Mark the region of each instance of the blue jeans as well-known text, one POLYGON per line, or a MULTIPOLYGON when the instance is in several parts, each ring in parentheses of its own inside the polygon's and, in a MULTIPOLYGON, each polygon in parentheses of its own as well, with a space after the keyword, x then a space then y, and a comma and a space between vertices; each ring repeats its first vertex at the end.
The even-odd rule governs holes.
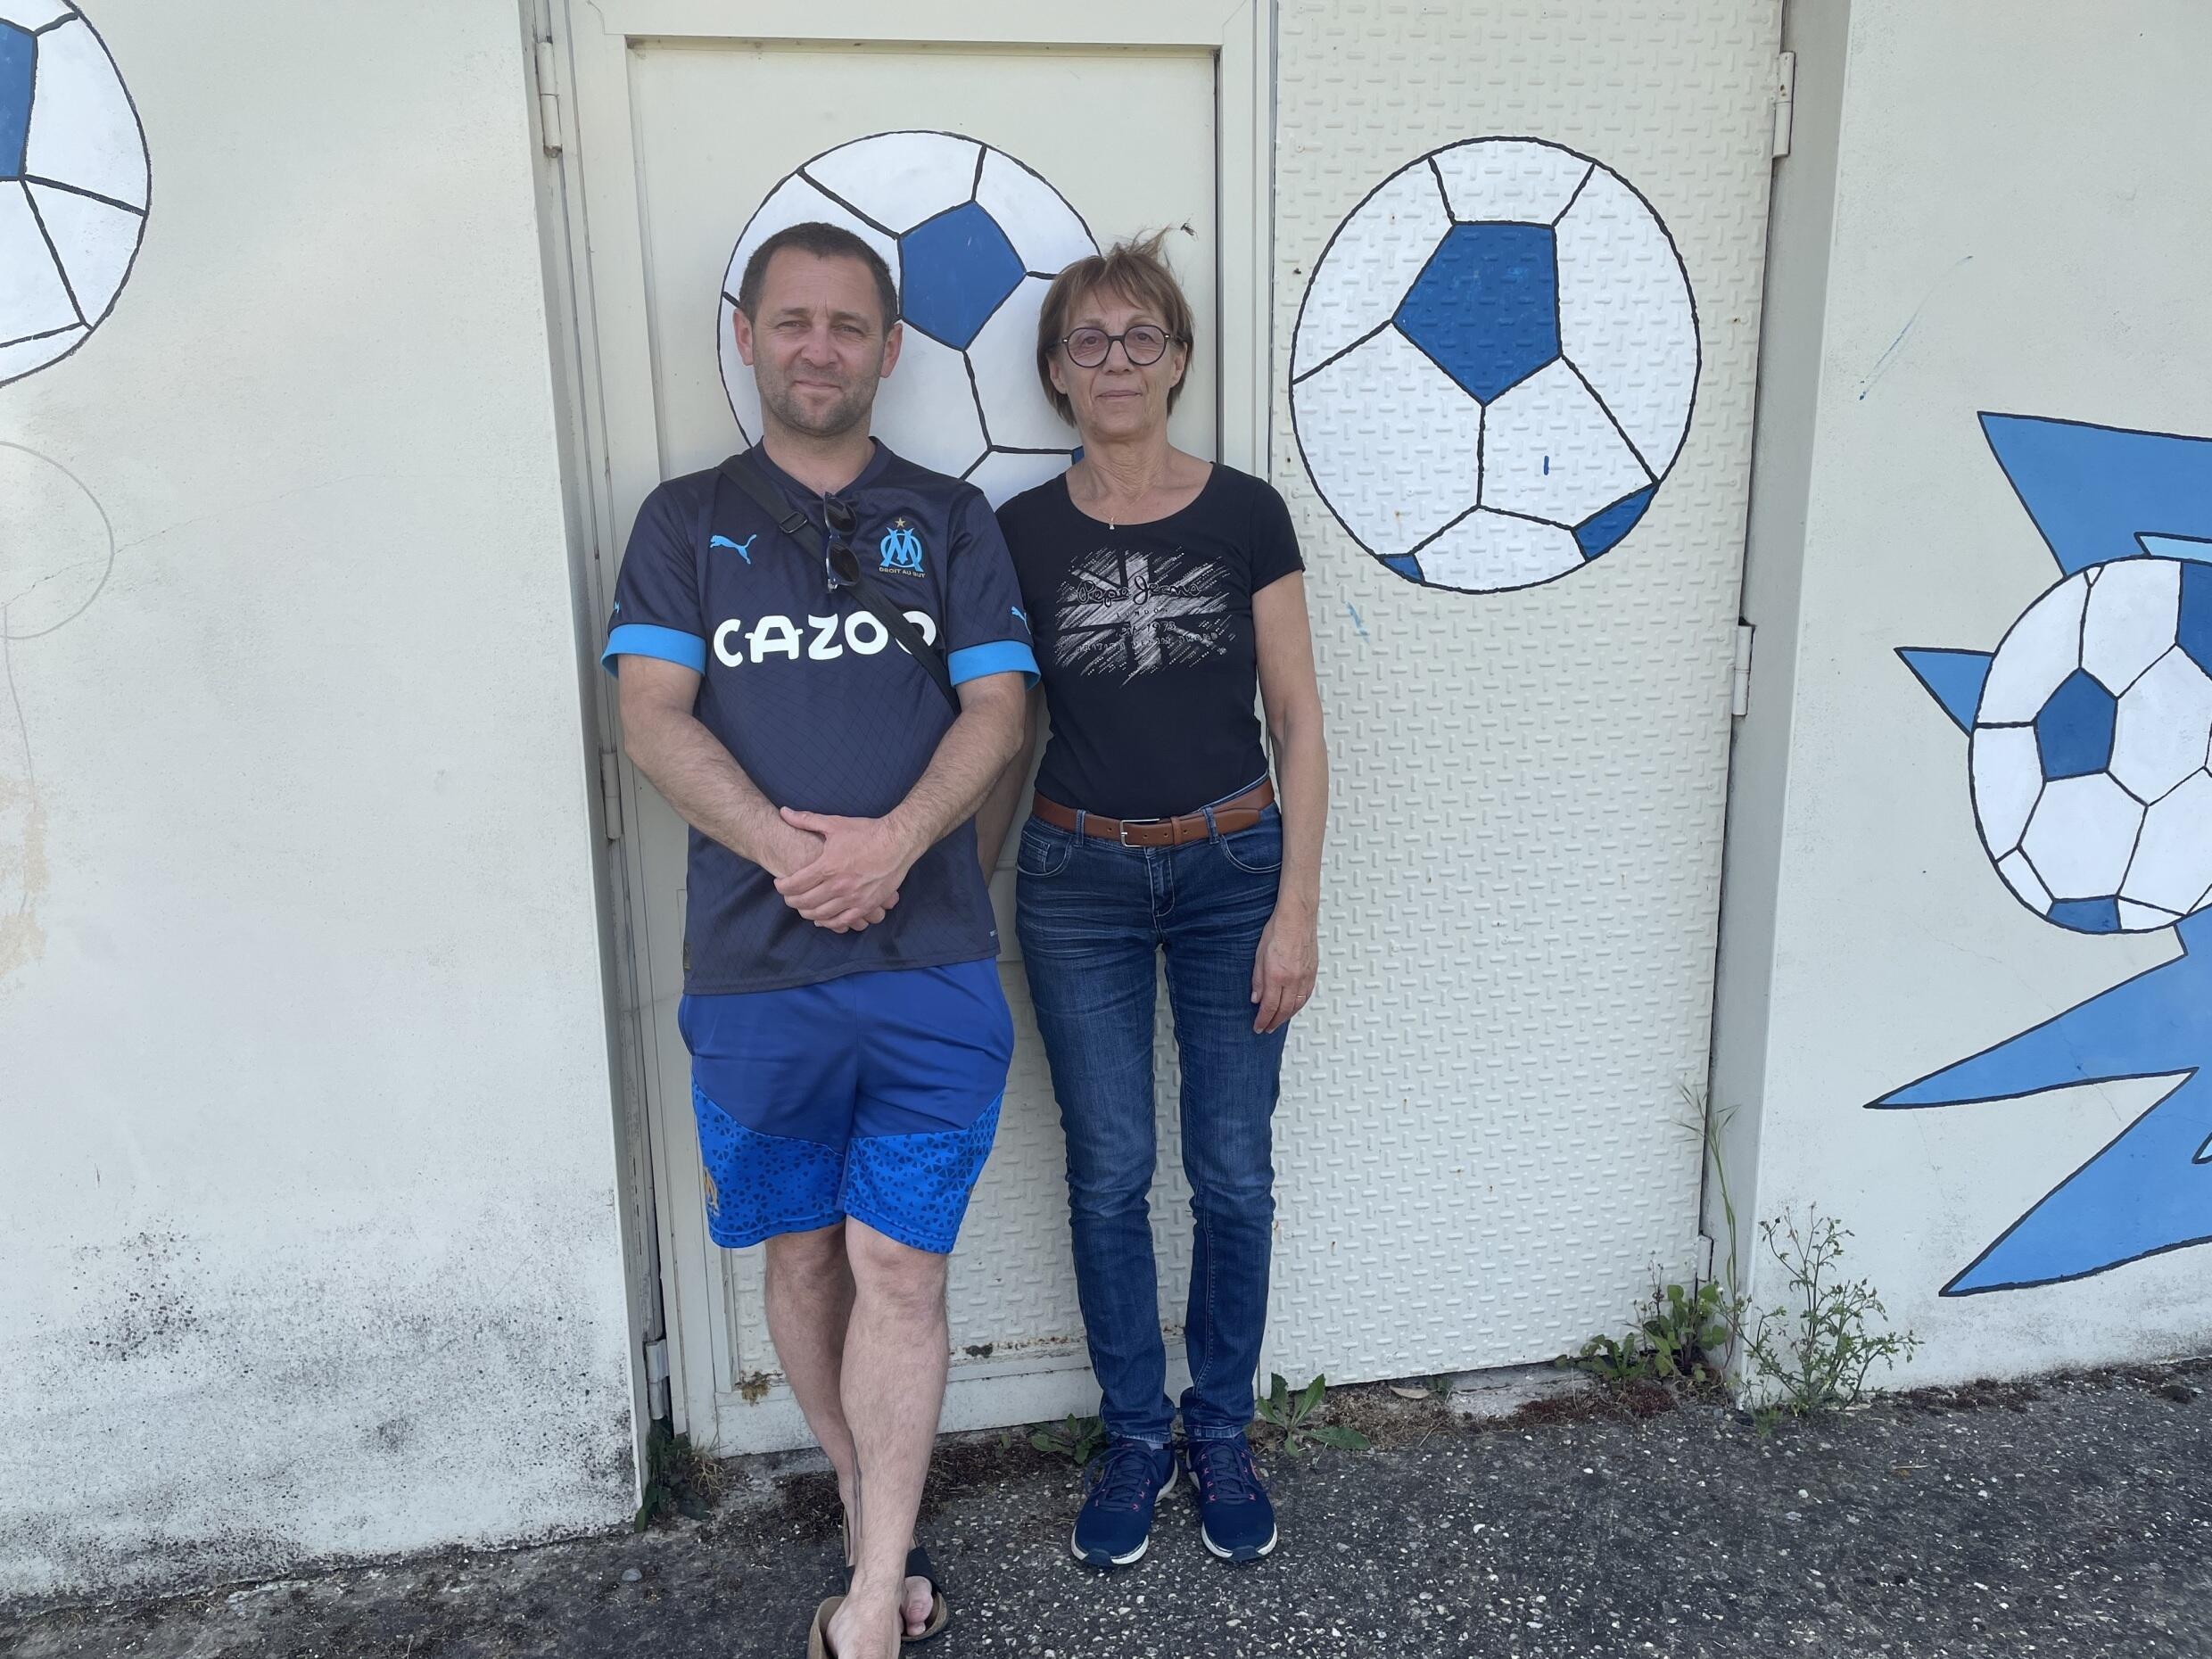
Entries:
POLYGON ((1194 1217, 1194 1250, 1184 1335, 1193 1384, 1181 1401, 1184 1432, 1193 1439, 1239 1438, 1249 1423, 1266 1313, 1274 1204, 1270 1122, 1277 1099, 1285 1029, 1257 1036, 1250 986, 1258 945, 1275 908, 1283 845, 1280 814, 1271 806, 1252 829, 1172 848, 1132 848, 1028 821, 1019 841, 1017 920, 1026 971, 1065 1127, 1073 1251, 1090 1356, 1102 1393, 1102 1417, 1109 1434, 1160 1447, 1168 1443, 1176 1408, 1168 1398, 1149 1199, 1155 1167, 1153 1063, 1156 954, 1163 953, 1180 1062, 1182 1150, 1194 1217))

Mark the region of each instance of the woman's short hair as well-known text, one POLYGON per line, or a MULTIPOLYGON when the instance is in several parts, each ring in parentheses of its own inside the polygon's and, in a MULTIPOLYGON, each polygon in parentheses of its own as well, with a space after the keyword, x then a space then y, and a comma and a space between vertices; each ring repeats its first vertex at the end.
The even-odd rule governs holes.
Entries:
MULTIPOLYGON (((1054 279, 1041 306, 1036 355, 1037 370, 1045 395, 1062 419, 1073 422, 1071 400, 1052 382, 1050 367, 1052 355, 1070 328, 1070 321, 1081 301, 1100 290, 1116 293, 1132 305, 1157 317, 1176 344, 1188 352, 1195 349, 1193 310, 1163 253, 1166 231, 1128 240, 1069 265, 1054 279)), ((1168 392, 1168 407, 1172 410, 1188 379, 1187 372, 1168 392)))

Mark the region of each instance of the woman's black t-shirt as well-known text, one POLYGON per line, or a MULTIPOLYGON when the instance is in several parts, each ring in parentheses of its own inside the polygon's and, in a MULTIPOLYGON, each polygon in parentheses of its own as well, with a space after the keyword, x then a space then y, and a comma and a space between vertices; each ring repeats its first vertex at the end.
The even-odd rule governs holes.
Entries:
POLYGON ((1040 792, 1061 805, 1114 818, 1154 818, 1186 813, 1256 784, 1268 771, 1255 704, 1258 666, 1251 602, 1255 591, 1303 567, 1287 508, 1277 492, 1258 478, 1217 464, 1196 498, 1179 512, 1152 523, 1116 527, 1077 509, 1062 476, 1006 501, 998 516, 1020 581, 1052 728, 1037 782, 1040 792))

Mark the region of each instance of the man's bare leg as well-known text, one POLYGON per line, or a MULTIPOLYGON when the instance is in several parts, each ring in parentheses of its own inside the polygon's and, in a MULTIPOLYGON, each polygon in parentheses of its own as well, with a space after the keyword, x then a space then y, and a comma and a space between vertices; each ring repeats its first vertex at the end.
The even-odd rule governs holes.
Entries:
MULTIPOLYGON (((765 1245, 764 1312, 780 1362, 813 1436, 832 1464, 854 1541, 858 1542, 861 1509, 860 1465, 845 1414, 841 1373, 854 1292, 842 1223, 826 1228, 772 1237, 765 1245)), ((908 1633, 918 1634, 926 1627, 933 1601, 927 1580, 908 1581, 903 1597, 903 1612, 908 1633)))
POLYGON ((842 1416, 854 1449, 863 1505, 852 1591, 832 1622, 830 1638, 838 1659, 893 1659, 898 1651, 904 1559, 912 1538, 938 1422, 946 1375, 948 1341, 945 1300, 946 1258, 899 1243, 855 1219, 846 1223, 846 1255, 854 1289, 842 1358, 842 1416))
POLYGON ((854 1287, 846 1255, 842 1222, 825 1228, 771 1237, 765 1246, 764 1312, 779 1360, 813 1434, 835 1467, 840 1497, 849 1516, 858 1515, 858 1466, 840 1396, 840 1369, 854 1287))

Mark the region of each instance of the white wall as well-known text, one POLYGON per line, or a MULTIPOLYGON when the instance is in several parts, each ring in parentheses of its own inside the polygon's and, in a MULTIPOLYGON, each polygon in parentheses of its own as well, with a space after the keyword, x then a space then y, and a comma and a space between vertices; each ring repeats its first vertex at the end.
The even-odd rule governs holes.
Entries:
MULTIPOLYGON (((631 1416, 591 828, 523 55, 508 0, 390 0, 367 29, 354 9, 101 0, 93 12, 136 95, 153 154, 154 212, 118 311, 76 356, 1 392, 0 605, 18 619, 68 593, 90 602, 54 630, 0 642, 0 1593, 206 1581, 293 1562, 612 1523, 631 1501, 631 1416)), ((2007 896, 1973 834, 1962 738, 1892 655, 1904 644, 1986 648, 2058 573, 1977 427, 1985 409, 2212 434, 2200 171, 2212 125, 2191 77, 2212 49, 2212 15, 2187 0, 2026 11, 1993 0, 1794 0, 1800 137, 1778 178, 1746 612, 1762 628, 1752 714, 1738 731, 1715 1079, 1745 1220, 1818 1202, 1855 1228, 1852 1262, 1925 1337, 1922 1379, 2205 1349, 2212 1341, 2203 1252, 2181 1250, 2073 1284, 1945 1300, 1943 1284, 2167 1086, 2139 1081, 1905 1114, 1864 1104, 2175 954, 2171 935, 2086 939, 2037 920, 2007 896)))
POLYGON ((2212 118, 2197 83, 2212 50, 2212 12, 2187 0, 2029 8, 1985 0, 1792 0, 1790 31, 1801 55, 1798 148, 1779 173, 1746 612, 1761 626, 1752 714, 1740 732, 1724 924, 1717 1100, 1740 1114, 1729 1152, 1744 1220, 1816 1203, 1855 1230, 1848 1261, 1927 1342, 1912 1375, 1926 1382, 2212 1348, 2212 1257, 2185 1249, 2071 1283, 1944 1298, 1942 1288, 2172 1085, 2170 1077, 1911 1111, 1867 1111, 1867 1102, 2036 1024, 2178 953, 2172 932, 2091 937, 2046 923, 2010 897, 1976 838, 1964 737, 1893 654, 1909 645, 1987 650, 2060 572, 1985 443, 1977 415, 1996 410, 2212 436, 2202 158, 2212 152, 2212 118))
MULTIPOLYGON (((75 357, 0 391, 0 440, 40 452, 83 479, 115 530, 113 573, 87 610, 56 631, 1 647, 20 714, 0 701, 0 893, 15 919, 0 971, 0 1594, 209 1579, 306 1557, 532 1535, 615 1522, 632 1500, 631 1412, 586 777, 519 21, 509 0, 393 0, 377 8, 106 0, 92 11, 136 99, 153 153, 153 209, 142 254, 115 314, 75 357)), ((96 517, 29 490, 0 519, 10 589, 80 579, 96 517)), ((0 450, 22 478, 43 466, 0 450)))

